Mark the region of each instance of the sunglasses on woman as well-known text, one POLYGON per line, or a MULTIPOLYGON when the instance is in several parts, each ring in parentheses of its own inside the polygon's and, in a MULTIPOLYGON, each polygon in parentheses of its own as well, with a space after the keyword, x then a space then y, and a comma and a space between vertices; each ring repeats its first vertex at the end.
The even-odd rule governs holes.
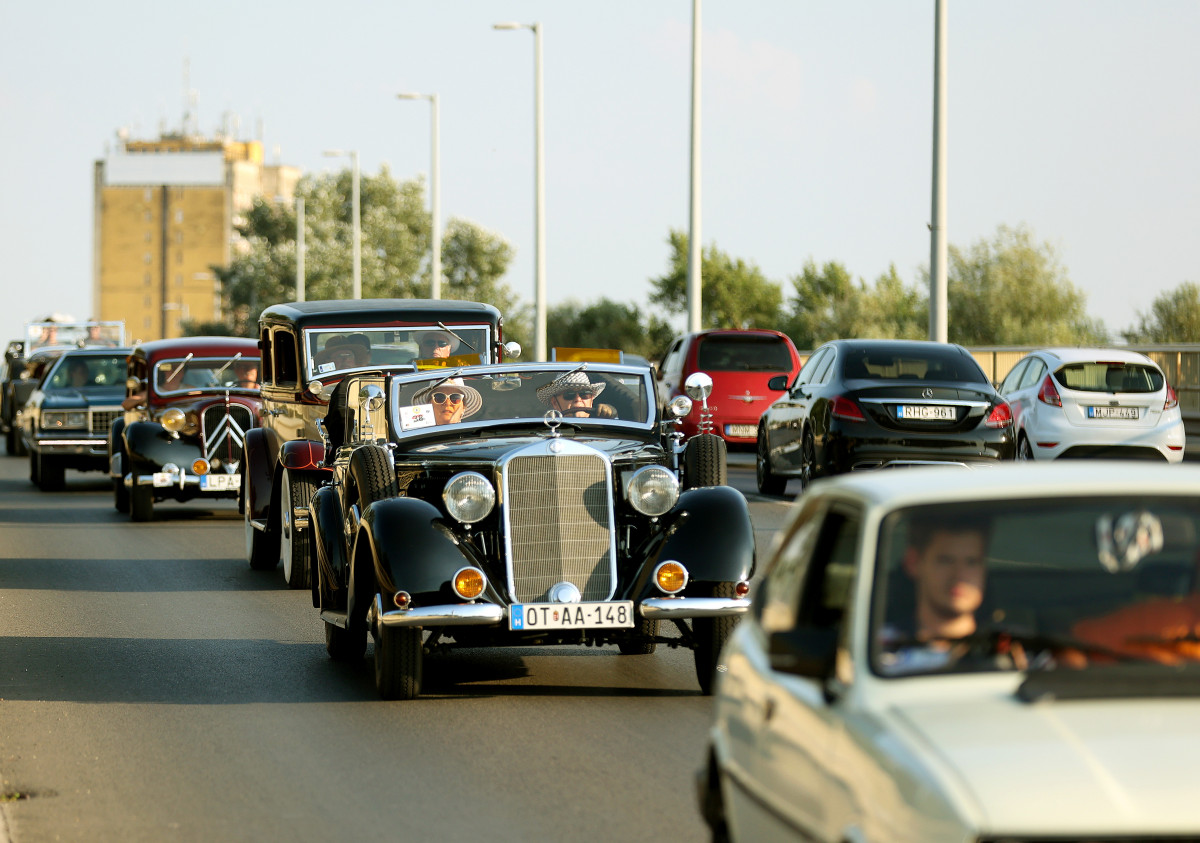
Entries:
POLYGON ((455 405, 461 403, 464 397, 462 393, 454 393, 434 392, 432 395, 433 403, 442 404, 448 402, 455 405))

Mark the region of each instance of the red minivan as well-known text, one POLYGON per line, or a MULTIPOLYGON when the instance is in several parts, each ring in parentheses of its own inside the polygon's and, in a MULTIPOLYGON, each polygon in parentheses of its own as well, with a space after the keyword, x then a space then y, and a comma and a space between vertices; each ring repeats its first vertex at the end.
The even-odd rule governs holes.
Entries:
MULTIPOLYGON (((673 342, 657 366, 658 399, 664 405, 677 395, 684 394, 683 383, 692 372, 701 371, 713 377, 713 390, 709 402, 714 432, 720 434, 730 448, 756 445, 757 426, 760 416, 784 392, 767 389, 767 382, 773 377, 786 373, 789 384, 801 367, 801 359, 789 336, 774 330, 756 329, 751 330, 712 330, 684 335, 673 342)), ((697 401, 692 411, 683 421, 684 436, 695 435, 702 410, 697 401)))

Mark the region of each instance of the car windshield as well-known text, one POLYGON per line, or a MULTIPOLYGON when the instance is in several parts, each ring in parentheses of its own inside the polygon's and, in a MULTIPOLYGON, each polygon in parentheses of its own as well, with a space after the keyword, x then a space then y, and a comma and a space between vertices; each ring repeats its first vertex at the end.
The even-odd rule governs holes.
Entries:
POLYGON ((469 425, 492 426, 534 422, 541 425, 552 408, 562 413, 564 424, 605 426, 615 424, 652 426, 655 415, 654 392, 648 369, 613 365, 525 364, 518 366, 469 367, 425 374, 395 376, 392 387, 392 428, 398 436, 429 431, 439 425, 469 425))
POLYGON ((698 368, 702 371, 769 371, 786 372, 792 369, 792 360, 786 343, 780 337, 760 335, 762 336, 710 336, 703 338, 698 351, 698 368))
POLYGON ((989 383, 983 372, 973 359, 952 348, 931 347, 919 349, 854 349, 848 351, 842 361, 844 378, 851 379, 944 381, 970 383, 989 383))
POLYGON ((1156 367, 1135 363, 1098 361, 1066 364, 1053 374, 1060 386, 1077 391, 1113 393, 1117 392, 1132 393, 1152 393, 1161 390, 1164 384, 1164 377, 1156 367))
POLYGON ((231 354, 229 357, 185 357, 159 360, 154 367, 154 392, 159 395, 166 395, 212 389, 259 389, 259 358, 243 356, 236 358, 231 354))
POLYGON ((120 322, 44 322, 26 324, 25 337, 27 352, 44 346, 75 346, 118 347, 124 345, 124 324, 120 322))
POLYGON ((339 372, 376 367, 414 364, 420 366, 425 362, 430 366, 459 365, 477 365, 488 362, 491 345, 490 327, 486 325, 451 325, 444 329, 435 324, 402 328, 373 328, 339 327, 306 330, 307 356, 307 377, 311 379, 325 377, 339 372))
POLYGON ((48 375, 45 385, 46 389, 100 388, 123 384, 125 379, 126 355, 116 356, 77 356, 65 355, 59 358, 55 367, 48 375))
POLYGON ((885 518, 880 530, 872 614, 872 667, 878 674, 893 676, 916 673, 1059 668, 1089 669, 1124 662, 1175 664, 1200 661, 1200 635, 1195 623, 1200 614, 1200 498, 1137 496, 947 504, 901 510, 885 518))

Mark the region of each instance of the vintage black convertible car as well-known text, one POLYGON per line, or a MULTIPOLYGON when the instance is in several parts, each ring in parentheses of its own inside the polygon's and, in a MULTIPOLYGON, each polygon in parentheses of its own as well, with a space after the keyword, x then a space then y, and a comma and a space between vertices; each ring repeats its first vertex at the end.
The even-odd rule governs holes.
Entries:
POLYGON ((124 414, 111 425, 108 450, 115 508, 137 521, 153 520, 155 501, 171 500, 181 502, 197 498, 239 498, 241 487, 241 466, 246 435, 258 425, 259 397, 259 354, 256 340, 230 337, 184 337, 145 342, 135 347, 128 360, 124 414))
MULTIPOLYGON (((750 603, 747 595, 755 561, 755 540, 746 500, 725 482, 724 446, 719 437, 707 432, 685 441, 673 422, 691 412, 691 399, 680 395, 659 413, 651 372, 647 367, 590 363, 514 363, 389 375, 348 376, 334 392, 323 427, 332 479, 317 490, 308 509, 314 545, 313 597, 324 621, 328 654, 337 660, 360 660, 372 635, 376 686, 383 698, 408 699, 420 694, 424 657, 455 647, 615 645, 623 655, 650 654, 658 644, 691 648, 701 689, 709 692, 720 647, 750 603)), ((704 398, 706 376, 699 372, 693 389, 704 398)))

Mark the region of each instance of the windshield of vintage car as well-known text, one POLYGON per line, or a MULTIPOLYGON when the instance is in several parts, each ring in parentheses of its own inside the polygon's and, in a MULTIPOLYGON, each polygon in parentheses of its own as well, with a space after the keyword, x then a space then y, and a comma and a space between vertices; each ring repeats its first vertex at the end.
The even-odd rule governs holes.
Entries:
POLYGON ((477 365, 488 362, 491 345, 489 325, 450 325, 446 331, 434 324, 400 328, 363 328, 353 327, 310 329, 305 333, 308 352, 306 376, 310 379, 325 377, 338 372, 382 366, 413 365, 423 368, 451 365, 477 365))
POLYGON ((118 347, 124 344, 124 329, 123 322, 51 322, 29 323, 25 326, 26 354, 38 348, 50 346, 105 347, 118 347))
POLYGON ((111 387, 125 383, 126 355, 117 356, 95 356, 65 355, 59 358, 54 369, 48 374, 44 388, 49 389, 82 389, 111 387))
POLYGON ((513 421, 543 423, 546 415, 553 407, 562 413, 564 423, 629 424, 649 425, 654 421, 655 408, 649 380, 644 373, 615 371, 590 364, 585 370, 573 371, 560 367, 550 369, 528 366, 505 372, 452 371, 435 373, 423 378, 396 378, 393 429, 400 435, 448 424, 477 424, 513 421))
POLYGON ((231 354, 227 357, 200 357, 166 359, 158 361, 154 368, 154 391, 158 396, 193 392, 199 390, 258 389, 260 385, 259 358, 244 355, 234 360, 231 354))
POLYGON ((873 671, 883 676, 995 670, 1094 669, 1125 662, 1174 665, 1200 662, 1200 497, 1130 495, 1123 497, 1102 496, 1059 499, 982 501, 906 509, 892 514, 882 523, 872 604, 871 661, 873 671))

